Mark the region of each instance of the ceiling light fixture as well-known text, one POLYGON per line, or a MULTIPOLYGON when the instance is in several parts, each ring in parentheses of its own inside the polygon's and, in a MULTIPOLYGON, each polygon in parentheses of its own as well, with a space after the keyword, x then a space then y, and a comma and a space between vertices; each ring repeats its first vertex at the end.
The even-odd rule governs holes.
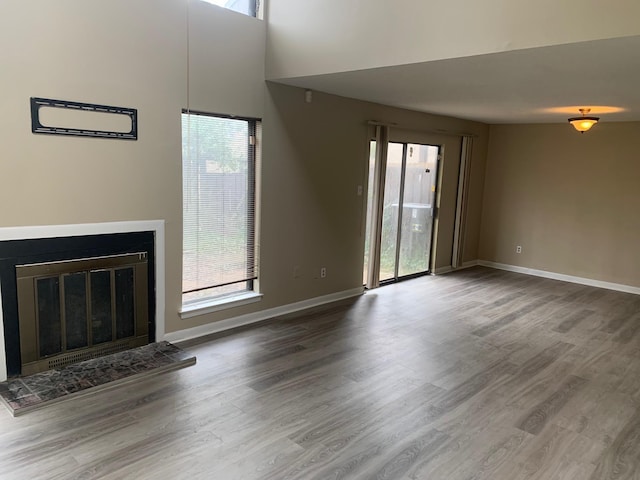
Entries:
POLYGON ((569 123, 578 131, 582 133, 589 130, 594 125, 599 121, 599 117, 587 116, 591 109, 589 108, 580 108, 579 110, 583 116, 579 117, 573 117, 568 119, 569 123))

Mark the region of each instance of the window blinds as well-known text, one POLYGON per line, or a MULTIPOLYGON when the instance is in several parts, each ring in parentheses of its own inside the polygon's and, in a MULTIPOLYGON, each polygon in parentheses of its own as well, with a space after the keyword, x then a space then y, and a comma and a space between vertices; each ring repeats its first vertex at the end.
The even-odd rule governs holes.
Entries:
POLYGON ((255 265, 255 153, 256 121, 191 113, 182 113, 183 158, 183 303, 223 295, 227 295, 253 289, 253 282, 256 278, 255 265))

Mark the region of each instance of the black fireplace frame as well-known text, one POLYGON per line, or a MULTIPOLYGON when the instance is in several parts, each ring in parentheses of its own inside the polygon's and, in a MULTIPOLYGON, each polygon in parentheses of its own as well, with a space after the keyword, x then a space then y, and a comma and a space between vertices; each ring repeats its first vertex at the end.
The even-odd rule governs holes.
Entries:
POLYGON ((114 233, 44 238, 0 241, 0 286, 2 298, 2 310, 4 329, 7 375, 13 377, 21 375, 21 361, 16 274, 16 265, 69 260, 111 255, 146 252, 148 260, 148 282, 149 342, 155 342, 156 307, 155 268, 155 231, 143 231, 139 232, 114 233))

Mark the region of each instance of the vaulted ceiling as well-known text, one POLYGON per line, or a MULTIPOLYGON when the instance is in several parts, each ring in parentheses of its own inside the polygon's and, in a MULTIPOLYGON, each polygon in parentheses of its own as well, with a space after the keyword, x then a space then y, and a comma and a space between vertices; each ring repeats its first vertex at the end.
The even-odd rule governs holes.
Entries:
POLYGON ((276 80, 282 83, 358 99, 415 110, 490 123, 542 123, 565 122, 567 117, 579 115, 578 107, 587 107, 607 121, 640 121, 640 36, 617 38, 568 44, 412 64, 276 80))

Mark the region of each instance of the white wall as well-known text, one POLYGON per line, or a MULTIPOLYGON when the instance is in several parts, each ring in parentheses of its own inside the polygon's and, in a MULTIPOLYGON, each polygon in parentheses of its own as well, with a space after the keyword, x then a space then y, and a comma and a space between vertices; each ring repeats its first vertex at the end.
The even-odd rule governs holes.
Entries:
POLYGON ((458 0, 437 1, 413 0, 269 0, 266 13, 269 24, 267 51, 267 78, 273 79, 303 76, 422 62, 536 47, 640 34, 640 3, 635 0, 537 0, 488 0, 480 1, 458 0))

